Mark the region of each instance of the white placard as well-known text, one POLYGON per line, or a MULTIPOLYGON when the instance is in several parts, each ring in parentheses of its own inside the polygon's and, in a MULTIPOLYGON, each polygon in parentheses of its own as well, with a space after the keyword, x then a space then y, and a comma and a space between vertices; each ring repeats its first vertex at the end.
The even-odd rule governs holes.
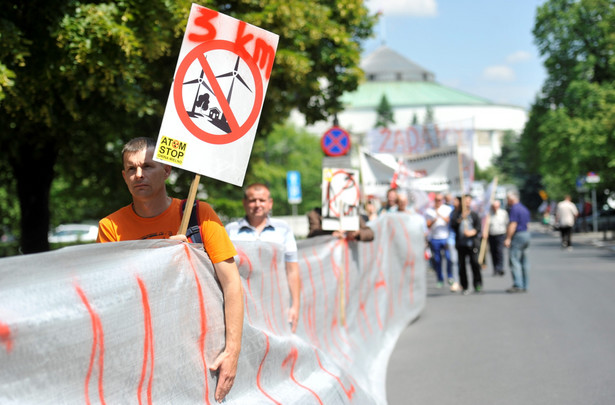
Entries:
POLYGON ((167 103, 156 147, 154 160, 239 186, 243 183, 279 39, 278 35, 193 3, 180 52, 172 86, 167 103))
POLYGON ((336 231, 334 230, 351 231, 355 231, 359 229, 359 214, 360 194, 359 171, 351 169, 329 168, 323 168, 322 196, 322 226, 323 230, 336 231))

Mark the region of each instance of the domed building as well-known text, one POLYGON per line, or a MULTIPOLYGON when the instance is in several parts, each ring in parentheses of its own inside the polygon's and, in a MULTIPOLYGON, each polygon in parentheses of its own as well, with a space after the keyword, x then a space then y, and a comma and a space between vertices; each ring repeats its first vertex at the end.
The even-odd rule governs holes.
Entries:
MULTIPOLYGON (((502 137, 506 131, 521 132, 527 120, 527 112, 523 107, 498 104, 484 98, 476 96, 436 83, 434 73, 409 60, 383 44, 360 63, 367 79, 354 92, 343 94, 342 101, 346 107, 344 111, 338 115, 338 125, 350 132, 354 143, 366 146, 366 134, 375 128, 377 119, 377 109, 384 96, 391 107, 396 128, 406 128, 414 124, 425 124, 427 117, 440 128, 464 126, 474 129, 473 144, 473 156, 478 166, 482 169, 490 166, 492 157, 500 154, 502 137)), ((307 128, 311 132, 321 135, 332 126, 332 122, 322 122, 307 128)), ((304 120, 297 114, 292 114, 292 121, 298 124, 304 124, 304 120)))

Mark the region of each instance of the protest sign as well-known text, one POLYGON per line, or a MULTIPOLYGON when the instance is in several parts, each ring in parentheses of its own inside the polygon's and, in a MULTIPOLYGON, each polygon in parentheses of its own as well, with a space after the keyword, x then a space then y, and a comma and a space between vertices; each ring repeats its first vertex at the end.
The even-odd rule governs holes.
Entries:
POLYGON ((173 82, 157 142, 154 160, 239 186, 243 183, 274 59, 279 37, 275 34, 212 10, 193 4, 190 13, 180 52, 173 82))
POLYGON ((323 230, 329 230, 333 231, 338 230, 346 231, 359 229, 359 213, 360 191, 359 174, 357 170, 350 169, 330 168, 323 168, 322 196, 322 226, 323 230))

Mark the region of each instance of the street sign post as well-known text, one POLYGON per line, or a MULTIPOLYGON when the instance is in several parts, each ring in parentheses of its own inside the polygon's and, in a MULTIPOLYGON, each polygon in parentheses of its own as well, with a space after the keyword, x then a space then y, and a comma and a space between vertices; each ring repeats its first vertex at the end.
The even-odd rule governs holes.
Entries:
POLYGON ((598 232, 598 214, 596 192, 596 184, 600 182, 600 176, 593 172, 589 172, 585 178, 587 184, 591 185, 592 197, 592 216, 593 228, 594 232, 598 232))
POLYGON ((302 199, 301 181, 301 177, 300 172, 296 171, 287 171, 287 195, 289 204, 292 206, 293 216, 296 216, 297 205, 301 203, 302 199))

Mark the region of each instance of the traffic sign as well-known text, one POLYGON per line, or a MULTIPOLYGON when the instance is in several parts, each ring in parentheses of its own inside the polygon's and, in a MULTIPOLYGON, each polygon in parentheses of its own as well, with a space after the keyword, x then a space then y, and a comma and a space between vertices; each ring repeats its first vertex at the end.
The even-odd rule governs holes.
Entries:
POLYGON ((288 200, 289 204, 300 204, 302 200, 301 179, 300 172, 296 171, 287 171, 287 192, 288 200))
POLYGON ((321 146, 324 152, 328 156, 337 157, 346 155, 349 151, 351 146, 350 136, 347 131, 339 127, 332 127, 324 133, 321 139, 321 146))
POLYGON ((600 181, 600 176, 593 172, 589 172, 586 177, 586 182, 592 184, 599 183, 600 181))

